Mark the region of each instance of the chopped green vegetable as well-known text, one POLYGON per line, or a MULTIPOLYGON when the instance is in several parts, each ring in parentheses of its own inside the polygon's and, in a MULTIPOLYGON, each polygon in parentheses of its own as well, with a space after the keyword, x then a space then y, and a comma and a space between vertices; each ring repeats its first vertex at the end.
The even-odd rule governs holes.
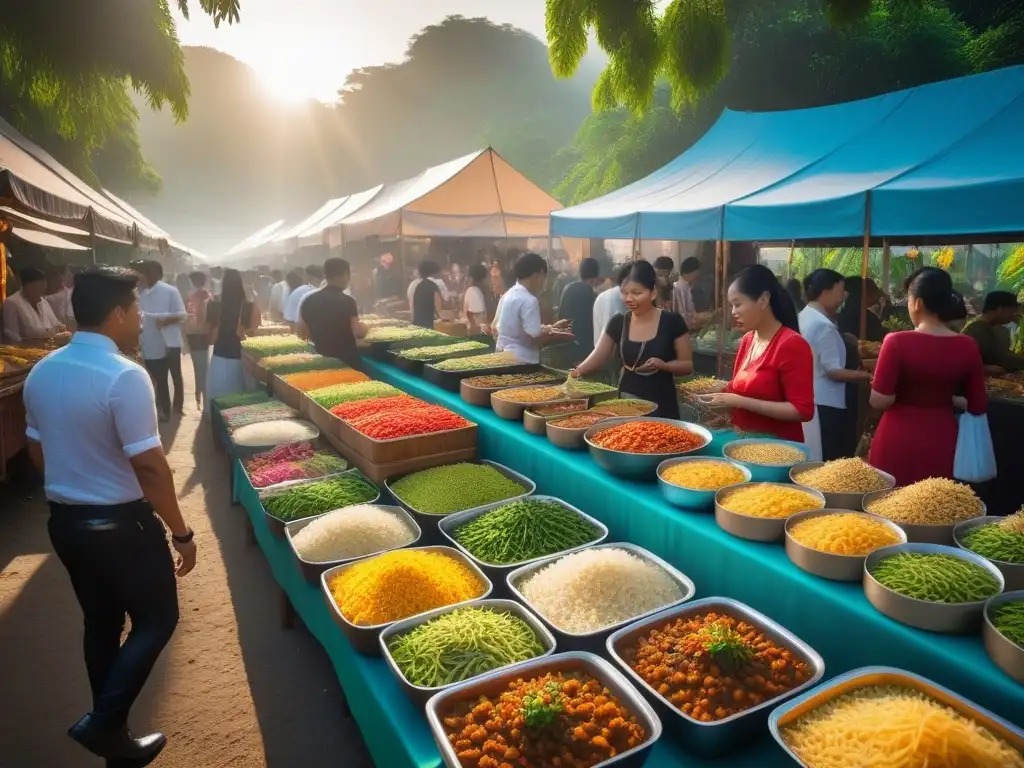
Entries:
POLYGON ((527 498, 494 509, 459 527, 454 533, 455 540, 476 558, 490 565, 506 565, 539 558, 585 545, 598 538, 599 532, 597 528, 564 505, 556 501, 527 498))
POLYGON ((400 352, 401 357, 411 360, 442 360, 457 354, 479 350, 485 350, 489 347, 483 343, 475 341, 465 341, 459 343, 444 345, 417 347, 400 352))
POLYGON ((322 407, 329 410, 334 407, 341 404, 361 400, 402 395, 401 391, 391 385, 377 381, 368 381, 351 384, 337 384, 307 392, 307 396, 322 407))
POLYGON ((305 483, 301 483, 261 495, 262 504, 267 513, 283 521, 290 521, 311 517, 348 506, 369 502, 378 496, 379 492, 373 485, 357 474, 353 474, 305 483))
POLYGON ((416 511, 427 514, 445 515, 498 502, 525 494, 527 489, 489 465, 461 463, 424 470, 405 476, 391 485, 392 492, 403 502, 416 511))
POLYGON ((221 411, 245 405, 249 405, 266 402, 272 399, 270 395, 262 391, 252 391, 223 395, 213 399, 214 406, 221 411))

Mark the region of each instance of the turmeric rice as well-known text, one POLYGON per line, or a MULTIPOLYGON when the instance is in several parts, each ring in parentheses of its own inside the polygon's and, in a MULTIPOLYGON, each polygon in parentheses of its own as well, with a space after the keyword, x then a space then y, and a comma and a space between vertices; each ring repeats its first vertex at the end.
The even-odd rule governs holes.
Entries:
POLYGON ((795 487, 757 483, 752 483, 740 487, 730 492, 721 503, 724 508, 731 512, 742 515, 755 517, 777 519, 786 518, 798 512, 823 508, 823 503, 810 493, 795 487))
POLYGON ((746 478, 745 473, 735 465, 723 461, 707 460, 706 461, 684 462, 669 467, 662 472, 661 476, 663 480, 679 487, 694 490, 718 490, 727 486, 743 482, 746 478))

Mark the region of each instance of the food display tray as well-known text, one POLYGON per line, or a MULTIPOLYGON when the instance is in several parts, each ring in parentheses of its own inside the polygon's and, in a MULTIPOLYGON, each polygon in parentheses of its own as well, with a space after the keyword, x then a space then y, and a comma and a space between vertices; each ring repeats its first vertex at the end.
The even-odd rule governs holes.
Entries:
POLYGON ((270 377, 269 386, 272 395, 297 411, 304 416, 308 418, 306 404, 308 400, 305 396, 305 392, 296 388, 283 379, 281 376, 274 375, 270 377))
POLYGON ((334 417, 332 424, 334 428, 333 435, 369 461, 376 464, 390 464, 431 455, 471 449, 476 451, 478 426, 473 423, 466 427, 425 434, 385 440, 371 438, 358 431, 342 419, 334 417))
POLYGON ((488 353, 487 349, 479 349, 453 353, 424 360, 415 360, 402 357, 401 353, 403 350, 392 347, 387 353, 386 358, 390 363, 401 370, 412 373, 420 373, 425 365, 445 360, 478 355, 488 353))
POLYGON ((447 391, 456 393, 460 392, 461 383, 463 379, 477 376, 490 375, 497 375, 513 373, 530 373, 544 369, 540 364, 522 363, 516 363, 497 367, 464 371, 446 371, 440 370, 431 365, 423 366, 422 375, 425 380, 447 391))
MULTIPOLYGON (((334 436, 324 434, 323 439, 368 478, 379 486, 383 486, 388 479, 445 464, 477 461, 477 451, 475 447, 444 453, 429 454, 391 463, 377 464, 358 453, 348 444, 334 436)), ((439 541, 436 531, 424 528, 424 539, 432 542, 439 541)))
MULTIPOLYGON (((534 385, 515 385, 495 387, 479 387, 468 384, 466 379, 477 376, 492 375, 488 373, 479 373, 473 372, 473 375, 460 380, 459 393, 462 400, 468 404, 484 407, 491 407, 491 394, 500 390, 534 385)), ((540 385, 552 385, 564 380, 563 376, 545 366, 537 365, 534 370, 516 370, 517 373, 551 372, 551 381, 536 383, 540 385)))
MULTIPOLYGON (((273 535, 282 539, 286 537, 285 528, 288 523, 293 521, 284 521, 270 514, 263 505, 263 495, 268 493, 273 494, 284 489, 321 481, 327 478, 315 478, 304 480, 289 484, 282 484, 265 489, 258 493, 268 526, 273 535)), ((356 469, 349 470, 329 476, 335 478, 347 475, 357 475, 370 482, 377 491, 377 496, 360 503, 375 504, 379 501, 381 496, 379 487, 356 469)))

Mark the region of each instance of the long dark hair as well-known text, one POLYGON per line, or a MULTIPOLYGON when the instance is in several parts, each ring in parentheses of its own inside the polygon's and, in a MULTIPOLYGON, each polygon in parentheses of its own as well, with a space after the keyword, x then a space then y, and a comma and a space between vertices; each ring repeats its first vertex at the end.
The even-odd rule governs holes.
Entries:
POLYGON ((229 268, 224 270, 222 282, 220 324, 221 328, 236 329, 240 322, 245 322, 242 313, 246 300, 241 274, 238 270, 229 268))
POLYGON ((927 311, 935 315, 944 323, 966 318, 966 306, 961 295, 954 291, 951 275, 943 270, 935 267, 924 267, 915 272, 907 281, 909 296, 922 301, 927 311))
POLYGON ((640 284, 649 291, 655 291, 657 287, 657 276, 655 267, 645 260, 637 260, 632 262, 627 276, 623 283, 634 282, 640 284))
POLYGON ((776 319, 783 325, 799 333, 799 326, 796 309, 790 296, 779 282, 775 274, 766 266, 759 264, 755 264, 744 268, 739 272, 733 283, 736 290, 751 299, 756 300, 766 293, 769 297, 769 306, 776 319))

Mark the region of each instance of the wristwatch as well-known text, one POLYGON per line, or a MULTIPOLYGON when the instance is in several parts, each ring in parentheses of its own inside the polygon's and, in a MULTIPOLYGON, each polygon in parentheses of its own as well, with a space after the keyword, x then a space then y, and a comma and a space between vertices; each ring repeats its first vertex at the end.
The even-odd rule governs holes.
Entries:
POLYGON ((185 535, 179 536, 172 533, 172 538, 174 542, 182 544, 186 544, 193 541, 194 537, 194 531, 190 528, 185 535))

